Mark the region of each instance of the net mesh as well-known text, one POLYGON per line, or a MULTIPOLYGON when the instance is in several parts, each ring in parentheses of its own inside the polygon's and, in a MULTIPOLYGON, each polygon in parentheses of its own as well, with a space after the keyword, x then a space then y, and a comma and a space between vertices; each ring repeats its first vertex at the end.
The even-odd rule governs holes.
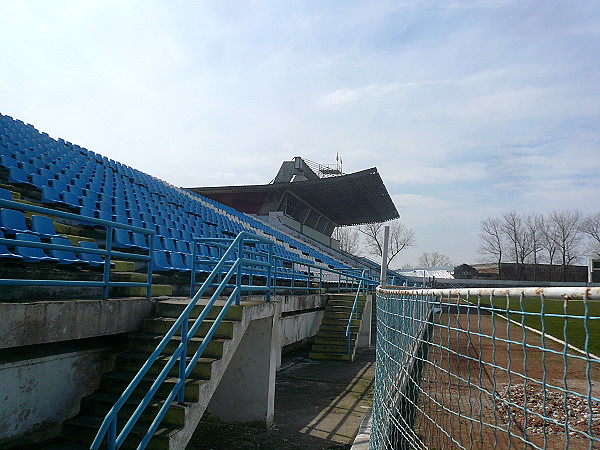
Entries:
POLYGON ((376 379, 370 449, 439 448, 600 448, 600 360, 595 354, 600 354, 600 304, 598 292, 587 289, 568 289, 448 290, 408 290, 379 288, 377 296, 376 312, 377 316, 376 379))

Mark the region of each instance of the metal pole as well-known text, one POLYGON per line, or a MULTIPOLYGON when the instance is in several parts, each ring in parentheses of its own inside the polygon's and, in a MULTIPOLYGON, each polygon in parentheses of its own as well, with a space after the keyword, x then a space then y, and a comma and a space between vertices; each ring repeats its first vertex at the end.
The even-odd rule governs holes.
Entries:
POLYGON ((387 286, 387 265, 389 237, 389 227, 387 224, 384 228, 384 237, 382 257, 381 267, 380 280, 380 286, 387 286))

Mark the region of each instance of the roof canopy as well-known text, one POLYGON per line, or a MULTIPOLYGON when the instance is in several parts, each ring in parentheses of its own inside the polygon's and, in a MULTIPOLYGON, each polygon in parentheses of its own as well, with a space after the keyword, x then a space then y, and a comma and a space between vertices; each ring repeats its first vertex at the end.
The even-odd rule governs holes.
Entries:
POLYGON ((289 194, 299 199, 339 226, 355 225, 369 223, 383 222, 400 217, 376 168, 372 168, 350 174, 333 177, 302 181, 256 185, 216 187, 196 187, 187 189, 232 207, 236 210, 252 214, 266 214, 270 211, 277 211, 282 198, 289 194))

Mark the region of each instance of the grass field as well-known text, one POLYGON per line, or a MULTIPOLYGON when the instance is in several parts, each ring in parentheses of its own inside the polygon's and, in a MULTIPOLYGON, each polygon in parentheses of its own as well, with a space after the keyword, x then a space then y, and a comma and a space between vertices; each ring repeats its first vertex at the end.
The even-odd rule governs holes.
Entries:
MULTIPOLYGON (((538 298, 524 298, 521 303, 520 298, 509 298, 509 318, 520 323, 524 316, 524 324, 541 331, 544 323, 546 333, 564 341, 585 351, 586 332, 585 325, 585 303, 581 300, 569 300, 566 309, 564 299, 544 299, 544 312, 542 316, 542 300, 538 298), (564 329, 566 320, 566 338, 564 329)), ((588 301, 588 332, 589 336, 588 349, 591 354, 600 355, 600 301, 588 301)), ((497 313, 506 314, 507 305, 506 298, 494 298, 491 305, 489 300, 485 301, 482 299, 481 304, 487 306, 493 306, 497 313)))

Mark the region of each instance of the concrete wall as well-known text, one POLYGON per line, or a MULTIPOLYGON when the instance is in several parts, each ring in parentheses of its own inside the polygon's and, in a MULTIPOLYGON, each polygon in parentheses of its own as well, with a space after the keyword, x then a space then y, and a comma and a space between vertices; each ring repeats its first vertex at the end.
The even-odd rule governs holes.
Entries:
MULTIPOLYGON (((153 314, 155 302, 145 299, 118 299, 114 300, 75 300, 20 303, 0 303, 0 396, 0 448, 17 438, 32 442, 58 434, 61 421, 78 413, 80 398, 96 390, 102 373, 112 369, 115 352, 124 351, 125 334, 141 330, 145 319, 153 314)), ((297 342, 304 342, 317 333, 327 298, 319 295, 302 296, 274 296, 269 319, 257 318, 263 321, 248 328, 254 335, 244 341, 251 350, 257 339, 267 339, 273 355, 268 358, 268 373, 274 374, 275 367, 279 366, 282 348, 297 342), (270 319, 272 325, 266 326, 270 319)), ((260 411, 258 416, 244 418, 251 421, 263 420, 268 424, 272 419, 272 410, 260 411)), ((273 396, 274 382, 267 385, 268 397, 273 396)), ((248 299, 263 303, 265 296, 255 296, 248 299)), ((265 370, 266 360, 252 363, 265 370)), ((248 364, 247 360, 240 360, 237 364, 248 364)), ((237 367, 232 366, 233 374, 237 367)))
POLYGON ((314 311, 285 317, 281 318, 280 333, 280 343, 282 347, 285 347, 297 343, 305 343, 310 338, 316 335, 322 320, 324 313, 323 311, 314 311))
POLYGON ((10 351, 4 351, 0 364, 1 407, 0 420, 0 447, 39 441, 57 435, 60 430, 61 423, 78 412, 80 399, 94 391, 98 387, 101 375, 112 368, 116 349, 121 347, 112 340, 101 339, 83 343, 67 348, 61 345, 43 349, 37 348, 33 349, 38 356, 31 355, 32 349, 24 349, 19 356, 26 358, 11 361, 16 355, 11 358, 10 351))
POLYGON ((21 303, 10 303, 0 302, 0 349, 65 341, 130 332, 141 329, 145 318, 153 314, 155 302, 144 298, 126 298, 107 300, 83 300, 45 301, 21 303))

